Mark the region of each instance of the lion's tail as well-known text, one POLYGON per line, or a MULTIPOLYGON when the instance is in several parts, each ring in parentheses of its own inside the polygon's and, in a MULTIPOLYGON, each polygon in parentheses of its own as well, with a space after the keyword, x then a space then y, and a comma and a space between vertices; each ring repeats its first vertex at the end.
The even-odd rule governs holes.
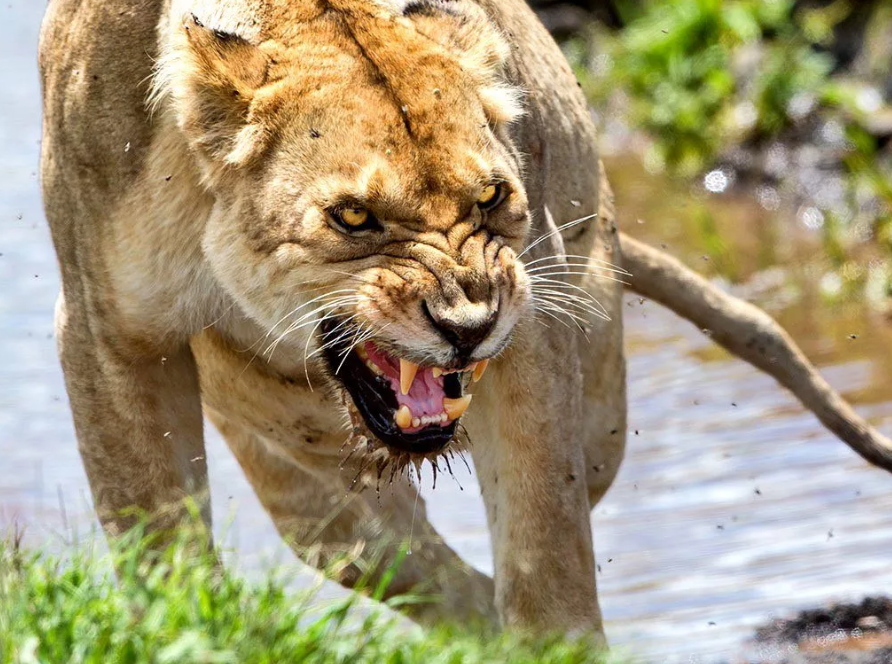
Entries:
POLYGON ((788 334, 766 313, 753 305, 725 293, 673 258, 622 233, 620 240, 624 268, 632 274, 627 279, 632 290, 665 306, 696 325, 715 341, 734 354, 766 372, 788 389, 828 428, 866 460, 882 468, 892 471, 892 442, 863 420, 828 384, 811 364, 788 334))

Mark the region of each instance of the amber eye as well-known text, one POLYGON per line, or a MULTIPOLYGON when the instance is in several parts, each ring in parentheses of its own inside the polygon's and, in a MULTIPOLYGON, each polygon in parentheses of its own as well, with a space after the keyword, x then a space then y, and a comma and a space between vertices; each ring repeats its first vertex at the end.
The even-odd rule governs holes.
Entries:
POLYGON ((346 207, 329 211, 329 213, 332 218, 342 230, 349 232, 354 232, 374 229, 378 227, 377 221, 373 214, 367 209, 359 207, 346 207))
POLYGON ((491 183, 482 189, 476 203, 480 208, 485 210, 492 209, 499 205, 505 199, 505 187, 499 183, 491 183))
POLYGON ((360 208, 349 208, 351 209, 346 209, 341 212, 341 219, 349 226, 355 228, 359 227, 366 223, 369 218, 369 214, 367 210, 360 208))

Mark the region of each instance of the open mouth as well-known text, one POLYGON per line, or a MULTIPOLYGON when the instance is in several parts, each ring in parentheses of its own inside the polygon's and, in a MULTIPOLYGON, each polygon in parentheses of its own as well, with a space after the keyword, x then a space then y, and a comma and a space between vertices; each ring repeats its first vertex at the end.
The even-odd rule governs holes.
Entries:
POLYGON ((457 424, 470 404, 472 397, 463 393, 469 382, 480 380, 487 366, 487 361, 476 363, 458 370, 422 366, 394 356, 380 348, 371 340, 350 348, 326 348, 326 356, 333 373, 347 391, 371 433, 383 443, 401 452, 428 454, 442 451, 455 436, 457 424))

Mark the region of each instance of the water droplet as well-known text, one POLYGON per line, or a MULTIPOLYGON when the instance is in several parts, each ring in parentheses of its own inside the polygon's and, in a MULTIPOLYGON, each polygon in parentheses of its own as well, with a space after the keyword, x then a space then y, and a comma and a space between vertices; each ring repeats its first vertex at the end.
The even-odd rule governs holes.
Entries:
POLYGON ((823 227, 825 219, 823 214, 817 207, 805 207, 800 212, 800 218, 803 224, 808 228, 812 230, 817 230, 823 227))
POLYGON ((704 178, 704 185, 707 190, 713 193, 721 193, 727 190, 730 183, 730 179, 724 170, 717 169, 708 173, 704 178))
POLYGON ((880 110, 883 104, 883 99, 882 95, 878 89, 872 87, 861 90, 856 96, 855 104, 862 112, 872 113, 880 110))
POLYGON ((780 208, 781 200, 780 196, 776 188, 766 185, 758 187, 756 194, 759 203, 766 211, 776 211, 780 208))

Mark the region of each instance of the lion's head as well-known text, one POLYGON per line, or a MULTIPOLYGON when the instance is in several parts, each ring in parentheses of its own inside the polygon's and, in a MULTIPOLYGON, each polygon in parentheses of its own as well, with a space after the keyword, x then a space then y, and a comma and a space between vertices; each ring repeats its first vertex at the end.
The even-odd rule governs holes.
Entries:
POLYGON ((270 333, 269 342, 299 346, 304 356, 322 360, 355 419, 392 451, 426 454, 441 451, 450 441, 471 398, 462 393, 472 377, 479 378, 489 360, 503 349, 529 298, 529 283, 517 255, 529 230, 529 211, 521 176, 522 164, 508 137, 507 125, 519 114, 518 92, 505 82, 506 44, 479 7, 463 0, 419 0, 400 7, 364 0, 271 3, 235 18, 216 8, 178 19, 157 70, 155 101, 174 113, 217 203, 206 228, 205 251, 216 276, 240 307, 270 333))

